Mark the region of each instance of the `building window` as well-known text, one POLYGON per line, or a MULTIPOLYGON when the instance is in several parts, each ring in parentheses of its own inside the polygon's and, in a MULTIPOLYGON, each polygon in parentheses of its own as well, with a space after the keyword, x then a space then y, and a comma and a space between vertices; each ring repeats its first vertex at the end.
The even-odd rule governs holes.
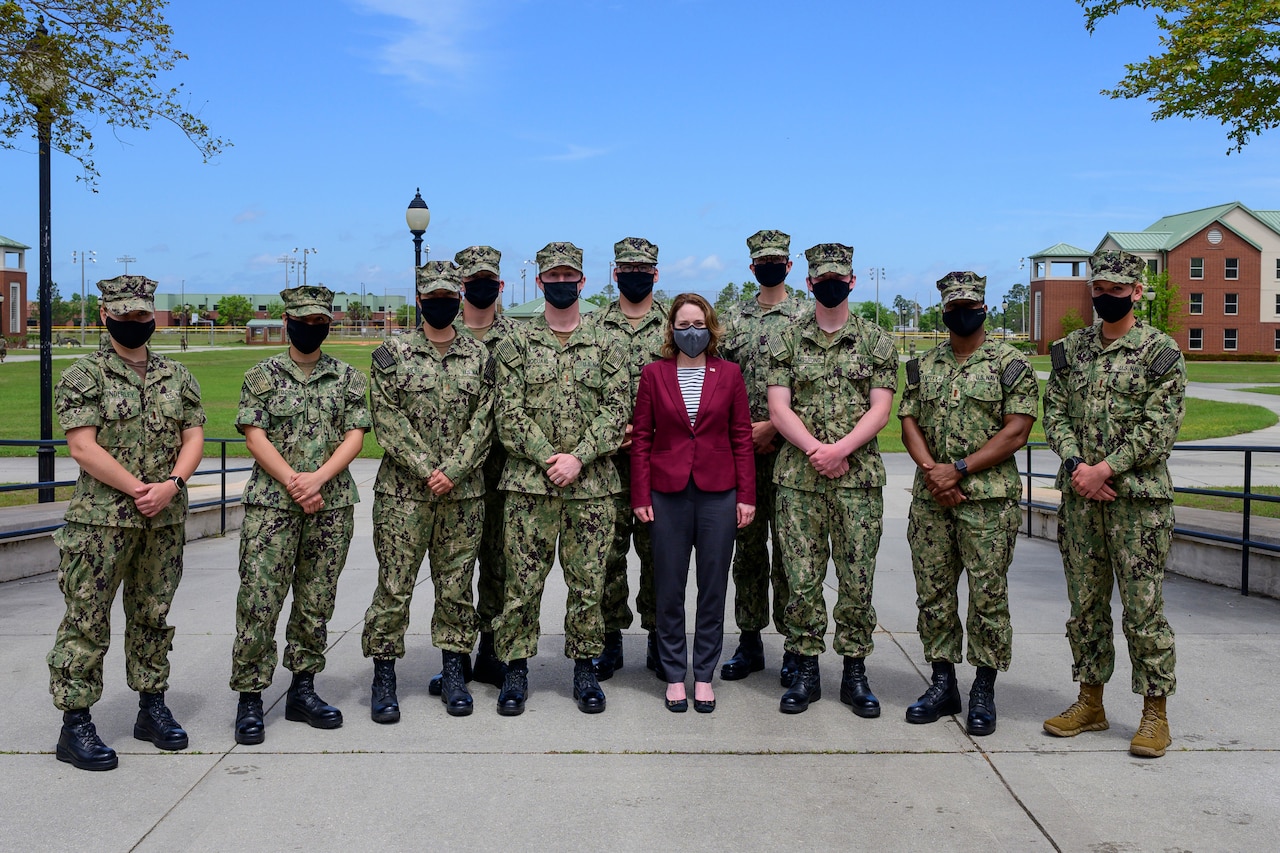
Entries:
POLYGON ((1204 279, 1204 258, 1193 258, 1190 261, 1190 278, 1194 280, 1204 279))
POLYGON ((1228 280, 1234 280, 1238 279, 1239 262, 1238 258, 1225 258, 1224 278, 1228 280))
POLYGON ((1280 315, 1280 294, 1277 294, 1275 298, 1275 310, 1276 314, 1280 315))
POLYGON ((15 334, 19 332, 21 328, 20 319, 20 284, 16 282, 10 282, 10 293, 8 298, 9 312, 9 321, 8 325, 9 333, 15 334))
POLYGON ((1153 276, 1159 274, 1159 261, 1155 259, 1147 259, 1147 270, 1149 274, 1153 276))
POLYGON ((1189 350, 1201 350, 1203 346, 1203 329, 1194 328, 1189 330, 1189 350))
POLYGON ((1276 278, 1280 280, 1280 257, 1276 261, 1276 278))
POLYGON ((1229 315, 1234 315, 1238 314, 1238 294, 1232 293, 1226 293, 1224 299, 1224 314, 1229 315))
POLYGON ((1223 333, 1223 348, 1227 351, 1235 351, 1237 348, 1237 329, 1225 329, 1223 333))
POLYGON ((1276 329, 1274 335, 1274 349, 1280 352, 1280 329, 1276 329))
MULTIPOLYGON (((1189 314, 1194 315, 1199 315, 1203 314, 1203 293, 1190 293, 1190 299, 1189 314)), ((1279 311, 1280 309, 1280 296, 1277 297, 1277 305, 1279 311)))
POLYGON ((259 304, 257 307, 257 312, 265 312, 268 310, 267 305, 263 304, 259 304))

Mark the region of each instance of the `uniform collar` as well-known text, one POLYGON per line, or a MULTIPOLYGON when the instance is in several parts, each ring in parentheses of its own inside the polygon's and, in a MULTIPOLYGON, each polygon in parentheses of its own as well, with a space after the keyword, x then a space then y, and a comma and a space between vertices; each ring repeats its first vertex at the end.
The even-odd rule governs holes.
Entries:
POLYGON ((292 358, 287 350, 277 356, 278 363, 294 378, 301 383, 305 384, 315 377, 337 373, 337 361, 331 356, 323 351, 315 365, 309 377, 292 358))
MULTIPOLYGON (((622 310, 619 301, 614 301, 601 313, 601 321, 622 327, 629 331, 633 331, 629 319, 622 310)), ((665 322, 666 312, 656 298, 645 314, 641 316, 640 322, 633 330, 637 332, 654 322, 661 323, 665 322)))

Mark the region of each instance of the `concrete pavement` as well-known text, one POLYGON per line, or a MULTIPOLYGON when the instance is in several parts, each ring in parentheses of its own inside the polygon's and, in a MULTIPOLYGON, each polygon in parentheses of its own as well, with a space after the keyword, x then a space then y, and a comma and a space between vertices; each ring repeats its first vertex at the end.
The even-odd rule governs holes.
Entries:
MULTIPOLYGON (((137 701, 124 685, 121 607, 117 604, 104 699, 93 709, 101 735, 121 753, 119 770, 101 774, 78 772, 52 757, 60 720, 49 702, 44 661, 63 606, 52 575, 0 584, 0 663, 8 693, 0 723, 0 850, 453 849, 807 849, 1153 851, 1270 849, 1280 831, 1280 730, 1271 719, 1280 701, 1280 603, 1174 577, 1166 579, 1167 614, 1178 635, 1180 690, 1168 703, 1174 744, 1162 760, 1139 760, 1126 753, 1140 714, 1122 638, 1107 701, 1112 730, 1062 741, 1043 734, 1040 723, 1075 698, 1064 626, 1068 608, 1060 561, 1053 543, 1021 537, 1010 580, 1015 637, 1014 666, 997 683, 1000 729, 989 738, 969 738, 953 717, 925 727, 905 724, 903 712, 925 688, 928 669, 915 630, 914 589, 905 534, 911 461, 892 455, 874 600, 879 624, 868 674, 885 711, 879 720, 860 720, 837 700, 841 660, 830 650, 822 658, 826 696, 800 716, 778 713, 780 637, 765 635, 769 669, 740 682, 718 682, 715 714, 670 714, 662 708, 662 685, 643 667, 644 639, 637 626, 626 638, 626 667, 605 684, 609 709, 598 717, 579 714, 570 696, 572 664, 562 656, 565 587, 554 570, 543 605, 541 653, 531 663, 529 706, 521 718, 498 717, 495 688, 475 684, 476 712, 452 719, 425 686, 441 661, 428 636, 433 593, 425 570, 413 604, 407 657, 399 666, 403 721, 383 727, 368 720, 369 663, 360 654, 360 629, 376 578, 370 523, 373 464, 360 459, 356 469, 364 501, 357 509, 357 531, 331 627, 329 665, 317 681, 320 694, 345 710, 346 725, 332 732, 283 720, 284 669, 268 693, 267 740, 258 747, 236 746, 231 734, 235 697, 228 688, 238 543, 234 537, 191 542, 171 621, 177 628, 169 703, 191 735, 191 750, 169 755, 130 737, 137 701)), ((966 692, 973 669, 959 666, 966 692)), ((730 613, 726 654, 735 641, 730 613)))

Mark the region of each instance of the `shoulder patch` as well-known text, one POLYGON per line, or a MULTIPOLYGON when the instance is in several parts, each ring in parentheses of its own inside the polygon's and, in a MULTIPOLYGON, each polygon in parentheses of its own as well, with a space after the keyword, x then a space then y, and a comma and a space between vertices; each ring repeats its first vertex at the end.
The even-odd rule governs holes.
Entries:
POLYGON ((919 384, 921 380, 920 366, 920 362, 919 358, 912 358, 906 364, 906 372, 908 384, 914 386, 919 384))
POLYGON ((894 360, 897 354, 896 347, 892 338, 887 335, 881 334, 873 348, 873 355, 879 360, 883 362, 888 362, 894 360))
POLYGON ((1064 341, 1057 341, 1051 347, 1051 358, 1052 368, 1054 371, 1065 370, 1068 366, 1068 361, 1064 341))
POLYGON ((375 350, 372 355, 372 363, 384 371, 392 369, 395 365, 396 359, 388 344, 384 343, 375 350))
POLYGON ((1176 365, 1180 357, 1179 351, 1173 347, 1165 347, 1153 360, 1148 369, 1149 376, 1155 378, 1163 376, 1176 365))
POLYGON ((1007 365, 1001 375, 1001 382, 1004 387, 1012 387, 1022 376, 1028 366, 1027 362, 1020 359, 1016 359, 1007 365))
POLYGON ((494 350, 494 357, 510 367, 517 367, 521 365, 522 358, 519 348, 510 336, 508 336, 498 343, 494 350))
POLYGON ((781 360, 788 354, 788 350, 787 343, 783 335, 777 332, 772 332, 767 337, 767 346, 771 355, 775 358, 781 360))
POLYGON ((251 368, 245 375, 244 384, 255 396, 262 397, 270 395, 275 389, 274 384, 266 369, 261 363, 251 368))
POLYGON ((620 342, 615 339, 608 342, 602 356, 602 367, 610 373, 614 373, 626 367, 628 361, 626 347, 620 342))
POLYGON ((351 394, 363 397, 367 394, 369 381, 364 373, 354 368, 349 368, 349 387, 351 394))
POLYGON ((483 380, 486 385, 492 386, 496 384, 497 366, 497 359, 492 355, 487 359, 483 375, 483 380))
POLYGON ((72 388, 81 393, 86 393, 93 390, 97 384, 90 372, 81 363, 76 363, 62 373, 60 382, 65 383, 72 388))

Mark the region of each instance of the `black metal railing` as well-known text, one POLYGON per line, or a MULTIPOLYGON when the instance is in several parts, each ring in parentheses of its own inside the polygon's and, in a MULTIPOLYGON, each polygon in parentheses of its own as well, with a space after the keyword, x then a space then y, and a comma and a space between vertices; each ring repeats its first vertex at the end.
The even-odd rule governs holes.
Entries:
MULTIPOLYGON (((220 445, 219 454, 220 468, 203 468, 211 459, 207 456, 202 459, 201 464, 191 479, 213 476, 219 477, 220 493, 218 498, 189 503, 189 510, 220 506, 220 532, 226 534, 226 507, 241 502, 242 495, 238 494, 228 495, 227 474, 252 471, 252 464, 228 467, 227 446, 231 444, 244 444, 245 438, 204 438, 206 450, 211 443, 220 445)), ((57 523, 4 530, 0 530, 0 541, 53 532, 65 525, 60 519, 57 523)), ((75 485, 75 480, 60 481, 45 481, 0 485, 0 493, 49 489, 75 485)), ((0 440, 0 447, 19 447, 66 446, 66 440, 0 440)), ((30 457, 34 467, 36 457, 30 457)), ((195 481, 196 486, 205 485, 195 481)))
MULTIPOLYGON (((1240 593, 1249 596, 1250 554, 1254 550, 1280 554, 1280 544, 1255 540, 1251 534, 1253 502, 1280 503, 1280 496, 1257 493, 1252 491, 1253 456, 1260 453, 1280 453, 1280 446, 1210 445, 1175 444, 1172 452, 1219 453, 1241 453, 1244 458, 1243 484, 1240 491, 1220 489, 1174 486, 1175 493, 1223 497, 1242 501, 1242 526, 1240 536, 1227 535, 1220 532, 1175 526, 1173 533, 1206 540, 1239 546, 1241 550, 1240 593)), ((1018 473, 1025 478, 1026 490, 1022 505, 1027 507, 1027 536, 1032 535, 1031 509, 1056 510, 1058 506, 1032 500, 1032 478, 1055 480, 1058 472, 1036 472, 1032 470, 1032 450, 1049 448, 1046 442, 1031 442, 1026 445, 1026 466, 1018 473)))

